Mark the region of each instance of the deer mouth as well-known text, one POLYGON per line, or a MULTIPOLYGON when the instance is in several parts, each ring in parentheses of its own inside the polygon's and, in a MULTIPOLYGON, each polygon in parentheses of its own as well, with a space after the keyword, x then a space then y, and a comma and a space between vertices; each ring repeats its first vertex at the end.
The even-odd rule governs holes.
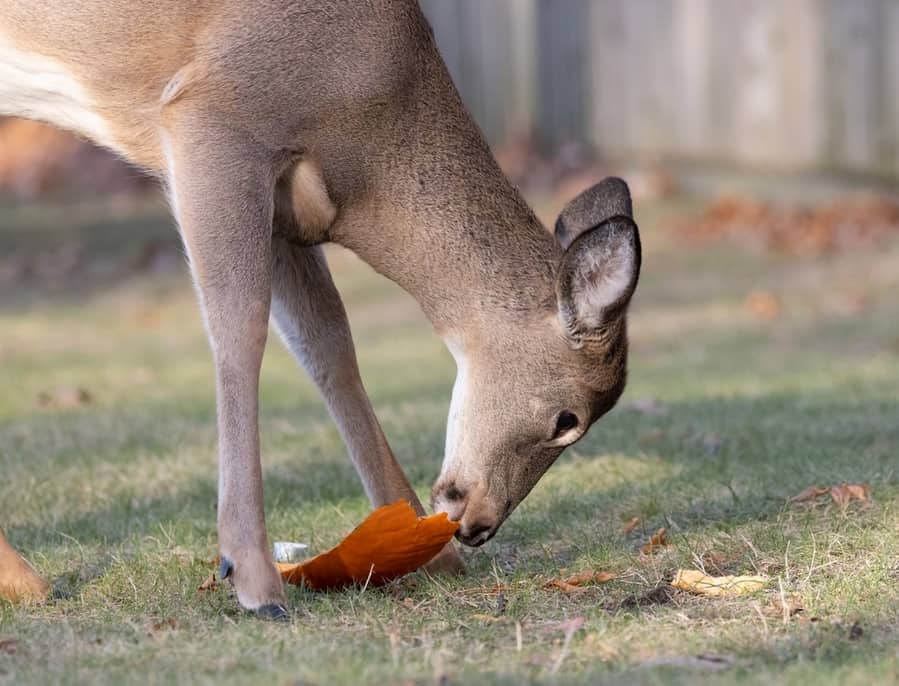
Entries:
POLYGON ((498 526, 476 526, 469 528, 460 527, 454 536, 463 544, 470 547, 478 547, 483 545, 493 537, 498 529, 498 526))

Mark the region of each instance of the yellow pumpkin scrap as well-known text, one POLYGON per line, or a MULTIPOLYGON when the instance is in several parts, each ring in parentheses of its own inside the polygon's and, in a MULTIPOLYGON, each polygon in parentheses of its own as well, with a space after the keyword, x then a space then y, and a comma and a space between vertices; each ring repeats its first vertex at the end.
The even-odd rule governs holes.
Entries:
POLYGON ((734 596, 754 592, 763 588, 769 581, 768 577, 762 576, 724 576, 716 577, 710 576, 698 570, 678 570, 673 581, 672 586, 700 595, 713 596, 734 596))

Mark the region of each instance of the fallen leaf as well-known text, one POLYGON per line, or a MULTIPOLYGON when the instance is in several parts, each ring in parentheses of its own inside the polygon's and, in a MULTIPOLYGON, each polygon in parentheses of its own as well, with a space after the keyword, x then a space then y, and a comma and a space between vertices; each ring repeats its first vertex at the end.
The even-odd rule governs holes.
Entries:
POLYGON ((805 613, 805 609, 802 603, 802 599, 800 595, 796 593, 782 596, 778 595, 773 598, 770 609, 766 612, 767 614, 783 618, 785 624, 789 619, 805 613))
POLYGON ((14 654, 18 652, 18 640, 9 638, 7 639, 0 639, 0 653, 9 654, 14 654))
POLYGON ((732 596, 751 592, 761 589, 768 583, 769 579, 763 576, 725 576, 715 577, 707 575, 699 570, 678 570, 672 583, 674 587, 701 595, 716 596, 732 596))
POLYGON ((51 390, 39 393, 36 398, 36 402, 39 407, 47 409, 74 409, 91 403, 94 399, 89 392, 83 388, 67 386, 62 386, 51 390))
POLYGON ((650 540, 641 547, 641 552, 645 555, 652 555, 658 548, 671 545, 670 544, 667 539, 667 532, 665 527, 661 527, 650 539, 650 540))
POLYGON ((640 517, 634 515, 622 528, 622 534, 628 534, 632 532, 638 525, 640 521, 640 517))
POLYGON ((766 203, 750 197, 722 196, 712 201, 698 217, 689 217, 678 229, 690 239, 711 240, 729 237, 774 251, 803 256, 836 252, 863 245, 878 245, 899 231, 899 204, 896 199, 886 195, 861 195, 840 198, 832 204, 807 206, 766 203))
POLYGON ((771 321, 778 318, 782 313, 783 308, 781 302, 773 293, 761 290, 757 290, 750 293, 747 297, 745 303, 746 309, 757 319, 765 321, 771 321))
POLYGON ((214 572, 213 572, 200 584, 197 590, 200 592, 213 591, 217 589, 219 585, 214 572))
POLYGON ((149 635, 154 636, 163 632, 174 630, 178 628, 178 623, 176 619, 172 618, 166 618, 162 620, 151 624, 148 631, 149 635))
POLYGON ((44 600, 48 595, 51 588, 47 583, 26 560, 17 553, 7 541, 1 529, 0 532, 0 596, 12 602, 44 600))
POLYGON ((728 558, 724 553, 717 551, 705 551, 700 557, 703 568, 717 570, 722 570, 728 562, 728 558))
POLYGON ((816 498, 829 492, 829 488, 815 486, 813 485, 808 487, 796 495, 790 498, 789 502, 793 503, 804 502, 817 499, 816 498))
POLYGON ((609 572, 598 572, 590 570, 562 579, 553 579, 545 583, 543 587, 547 589, 554 588, 567 593, 583 590, 583 587, 592 584, 601 584, 606 583, 615 579, 616 575, 609 572))
POLYGON ((849 484, 844 486, 850 494, 850 496, 858 499, 862 501, 867 501, 869 497, 871 489, 870 485, 866 484, 849 484))
POLYGON ((828 490, 832 499, 840 508, 845 510, 848 506, 851 500, 856 499, 863 502, 869 500, 870 488, 867 484, 862 485, 856 484, 844 484, 833 486, 828 490))
POLYGON ((853 499, 868 503, 870 499, 871 487, 867 484, 842 484, 829 487, 810 486, 788 500, 792 503, 814 501, 819 497, 829 494, 833 502, 840 508, 845 510, 853 499))
POLYGON ((452 538, 459 525, 449 520, 445 512, 427 517, 419 517, 406 501, 399 501, 376 510, 335 548, 301 563, 277 565, 284 581, 298 585, 303 584, 313 590, 332 590, 356 584, 381 585, 414 571, 432 559, 452 538))

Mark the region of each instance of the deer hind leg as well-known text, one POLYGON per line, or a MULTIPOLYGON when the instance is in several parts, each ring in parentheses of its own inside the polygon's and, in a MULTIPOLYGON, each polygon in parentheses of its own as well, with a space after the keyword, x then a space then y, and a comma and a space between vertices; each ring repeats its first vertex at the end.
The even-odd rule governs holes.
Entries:
POLYGON ((271 298, 271 247, 275 172, 268 152, 224 127, 217 129, 207 118, 198 123, 183 115, 167 124, 162 136, 171 201, 186 246, 213 354, 216 382, 219 440, 218 534, 223 576, 231 577, 240 605, 267 617, 285 617, 283 584, 274 564, 265 529, 258 424, 258 392, 260 367, 266 342, 271 298))
MULTIPOLYGON (((302 247, 276 237, 273 255, 273 319, 285 343, 317 385, 341 434, 370 501, 375 507, 404 499, 422 516, 424 509, 393 454, 379 424, 361 380, 351 334, 345 310, 320 247, 302 247)), ((428 566, 431 571, 462 571, 462 560, 450 542, 428 566)))

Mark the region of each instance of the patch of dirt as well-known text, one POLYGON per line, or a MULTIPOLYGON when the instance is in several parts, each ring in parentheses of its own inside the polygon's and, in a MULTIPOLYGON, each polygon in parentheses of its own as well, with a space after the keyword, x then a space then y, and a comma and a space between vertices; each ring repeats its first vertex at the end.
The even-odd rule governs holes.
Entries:
POLYGON ((890 236, 899 236, 899 200, 886 195, 871 194, 847 197, 835 202, 816 206, 779 205, 752 198, 732 195, 722 196, 710 202, 700 214, 683 220, 675 225, 675 230, 689 239, 699 242, 726 239, 757 245, 768 251, 801 256, 813 256, 836 253, 856 248, 880 244, 890 236))
POLYGON ((678 593, 676 589, 668 583, 662 583, 650 591, 642 595, 632 594, 619 601, 606 603, 603 608, 611 613, 620 610, 625 610, 654 605, 664 605, 672 602, 678 593))

